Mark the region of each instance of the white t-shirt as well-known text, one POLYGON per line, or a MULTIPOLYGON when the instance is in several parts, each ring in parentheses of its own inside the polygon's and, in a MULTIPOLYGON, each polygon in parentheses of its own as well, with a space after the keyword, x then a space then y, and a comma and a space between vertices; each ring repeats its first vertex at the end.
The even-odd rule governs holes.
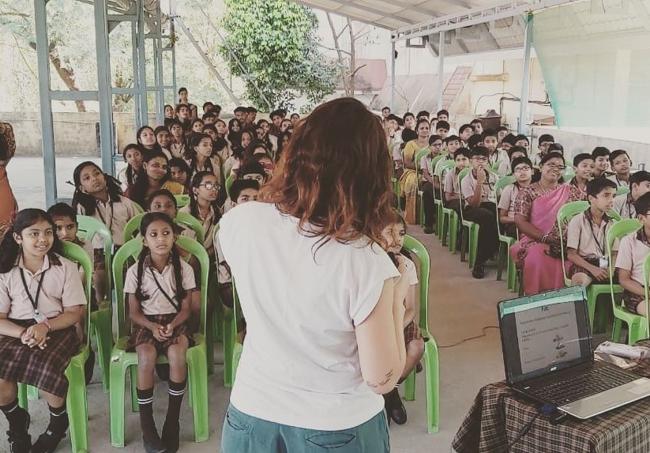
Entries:
POLYGON ((247 326, 247 333, 230 401, 239 411, 264 420, 301 428, 332 431, 350 428, 366 422, 383 410, 384 400, 367 386, 361 374, 355 328, 367 318, 378 302, 385 280, 400 275, 387 254, 378 245, 370 246, 366 240, 344 245, 333 240, 319 245, 318 239, 299 233, 297 219, 284 215, 272 204, 249 202, 229 211, 221 220, 218 234, 224 257, 230 266, 247 326))

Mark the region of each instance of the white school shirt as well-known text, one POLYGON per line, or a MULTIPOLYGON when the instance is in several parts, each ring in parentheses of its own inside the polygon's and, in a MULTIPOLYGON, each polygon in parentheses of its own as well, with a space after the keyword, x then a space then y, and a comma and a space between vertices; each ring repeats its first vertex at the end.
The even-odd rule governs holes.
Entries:
MULTIPOLYGON (((125 227, 129 220, 139 213, 135 203, 130 199, 120 194, 118 202, 109 201, 105 203, 96 199, 96 208, 93 217, 105 224, 111 233, 114 245, 122 245, 124 241, 123 232, 125 227)), ((94 248, 103 248, 103 241, 99 235, 96 235, 92 241, 94 248)), ((86 215, 85 209, 80 203, 77 207, 77 214, 86 215)))
POLYGON ((621 238, 615 265, 616 268, 630 271, 632 279, 643 286, 644 284, 643 271, 645 259, 650 253, 650 247, 639 238, 640 232, 638 231, 621 238))
POLYGON ((281 214, 274 204, 248 202, 226 213, 220 222, 219 239, 225 260, 229 263, 247 325, 247 333, 230 401, 239 411, 264 420, 301 428, 331 431, 351 428, 366 422, 384 409, 383 397, 373 392, 364 381, 361 372, 355 330, 370 314, 378 302, 385 280, 400 275, 387 254, 377 245, 369 245, 368 240, 362 239, 344 245, 334 240, 324 243, 299 231, 297 218, 281 214))

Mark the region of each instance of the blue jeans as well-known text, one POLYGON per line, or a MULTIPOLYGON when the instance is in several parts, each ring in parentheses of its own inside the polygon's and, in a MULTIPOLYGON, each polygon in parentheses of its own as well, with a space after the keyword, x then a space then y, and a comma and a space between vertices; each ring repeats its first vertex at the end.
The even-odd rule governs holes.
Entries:
POLYGON ((221 453, 310 453, 325 452, 348 453, 386 453, 390 452, 388 427, 384 410, 368 421, 358 426, 338 431, 323 431, 294 427, 262 420, 245 414, 230 405, 227 411, 222 432, 221 453))

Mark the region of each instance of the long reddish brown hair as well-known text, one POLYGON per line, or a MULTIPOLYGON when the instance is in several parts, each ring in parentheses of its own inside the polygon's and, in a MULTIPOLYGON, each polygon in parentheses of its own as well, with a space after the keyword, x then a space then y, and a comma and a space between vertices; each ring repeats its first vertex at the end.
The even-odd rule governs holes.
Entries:
POLYGON ((381 232, 391 213, 392 188, 390 183, 391 163, 384 132, 379 119, 360 102, 352 98, 340 98, 321 105, 298 124, 275 170, 273 179, 261 189, 260 200, 275 204, 281 212, 298 218, 301 230, 308 235, 321 236, 325 242, 333 239, 345 243, 366 236, 376 242, 381 236, 381 232))

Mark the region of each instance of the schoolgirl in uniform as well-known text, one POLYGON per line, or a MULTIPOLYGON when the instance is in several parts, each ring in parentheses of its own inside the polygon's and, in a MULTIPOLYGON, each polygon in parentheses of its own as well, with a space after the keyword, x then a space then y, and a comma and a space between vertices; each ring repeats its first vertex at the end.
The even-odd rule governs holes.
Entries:
POLYGON ((171 453, 178 451, 179 441, 179 417, 181 403, 185 392, 187 371, 186 362, 186 352, 191 342, 187 323, 190 313, 191 292, 196 288, 192 267, 180 259, 179 253, 175 245, 176 231, 174 221, 164 213, 148 213, 143 216, 140 231, 144 245, 137 262, 127 270, 124 290, 129 306, 129 314, 133 327, 128 346, 138 354, 137 390, 144 447, 146 452, 171 453), (158 354, 165 354, 169 361, 169 405, 161 436, 156 429, 152 409, 155 365, 158 354))
MULTIPOLYGON (((123 231, 127 222, 140 211, 130 199, 123 197, 119 182, 112 177, 106 174, 93 162, 87 161, 78 165, 75 169, 73 175, 75 190, 72 201, 72 206, 78 214, 94 217, 104 223, 111 233, 114 246, 121 246, 123 242, 123 231)), ((111 270, 105 269, 103 242, 97 235, 92 241, 94 250, 95 292, 98 301, 104 300, 106 296, 106 272, 111 270)))
POLYGON ((130 187, 126 194, 130 198, 141 206, 144 206, 148 197, 157 190, 166 189, 176 195, 184 193, 184 186, 171 180, 167 158, 161 151, 152 151, 144 156, 142 168, 135 184, 130 187))
POLYGON ((199 172, 210 172, 216 176, 218 184, 221 184, 222 166, 221 160, 218 154, 213 153, 213 142, 209 135, 200 133, 192 135, 190 142, 190 153, 187 160, 192 176, 199 172))
POLYGON ((47 213, 39 209, 24 209, 18 213, 15 223, 0 245, 0 409, 6 416, 9 424, 8 439, 11 453, 40 453, 53 452, 65 434, 68 427, 68 418, 66 410, 66 398, 68 383, 64 373, 72 357, 80 349, 80 339, 74 327, 83 320, 86 299, 76 264, 60 256, 61 244, 56 235, 54 222, 47 213), (46 430, 32 446, 28 430, 30 423, 29 413, 17 405, 17 382, 31 385, 40 389, 49 406, 50 420, 46 430))

